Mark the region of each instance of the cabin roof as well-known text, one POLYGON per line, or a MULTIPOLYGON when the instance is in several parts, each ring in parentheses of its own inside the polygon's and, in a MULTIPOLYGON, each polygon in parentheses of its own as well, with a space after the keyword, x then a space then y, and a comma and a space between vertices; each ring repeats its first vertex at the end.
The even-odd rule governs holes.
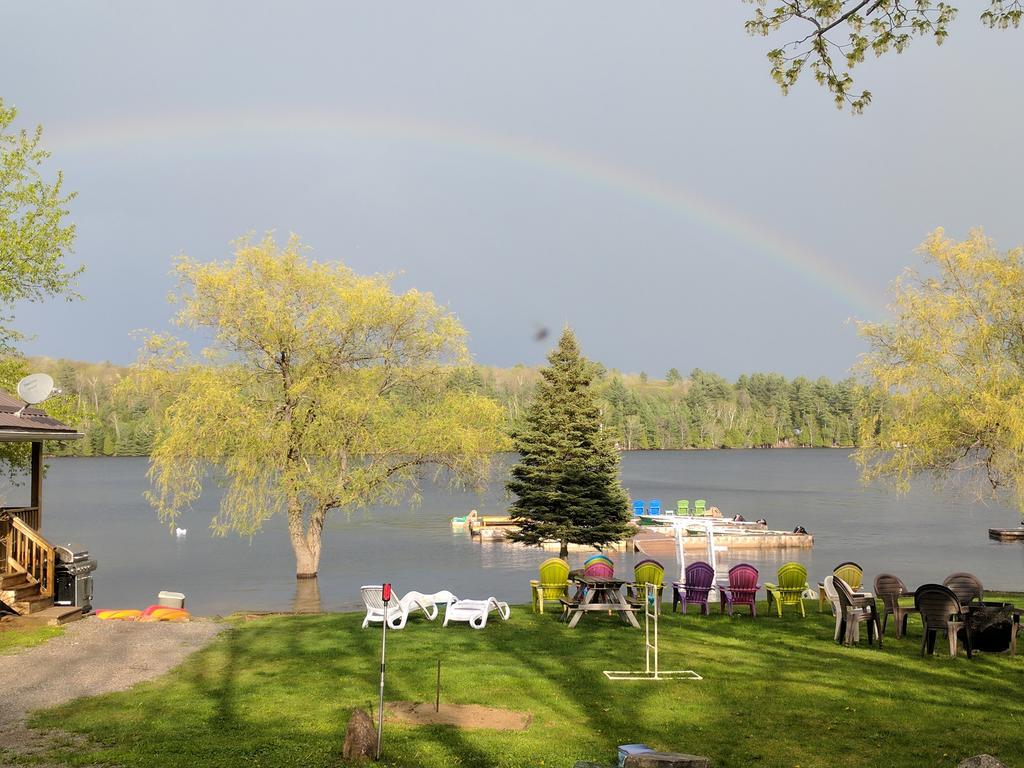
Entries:
POLYGON ((0 442, 30 442, 44 440, 60 440, 79 439, 85 436, 73 428, 48 415, 42 410, 29 406, 18 416, 17 412, 26 404, 22 401, 0 389, 0 442))

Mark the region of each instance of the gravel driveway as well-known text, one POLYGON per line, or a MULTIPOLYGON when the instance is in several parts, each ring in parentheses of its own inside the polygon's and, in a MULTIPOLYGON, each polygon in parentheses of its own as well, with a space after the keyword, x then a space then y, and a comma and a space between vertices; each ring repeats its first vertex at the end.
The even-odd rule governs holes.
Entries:
POLYGON ((0 677, 4 694, 0 698, 0 748, 17 752, 35 750, 39 738, 24 726, 27 715, 34 710, 54 706, 77 698, 127 689, 136 683, 158 677, 178 665, 185 657, 207 645, 227 624, 202 620, 185 623, 144 623, 104 621, 92 617, 67 625, 64 634, 41 645, 12 655, 0 656, 0 677))

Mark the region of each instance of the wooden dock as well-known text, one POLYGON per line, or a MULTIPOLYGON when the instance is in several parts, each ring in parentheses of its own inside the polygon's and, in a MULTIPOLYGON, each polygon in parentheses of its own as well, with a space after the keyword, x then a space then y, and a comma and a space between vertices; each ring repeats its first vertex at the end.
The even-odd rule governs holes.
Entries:
POLYGON ((989 537, 995 540, 1002 541, 1024 541, 1024 524, 1015 528, 992 528, 988 529, 989 537))

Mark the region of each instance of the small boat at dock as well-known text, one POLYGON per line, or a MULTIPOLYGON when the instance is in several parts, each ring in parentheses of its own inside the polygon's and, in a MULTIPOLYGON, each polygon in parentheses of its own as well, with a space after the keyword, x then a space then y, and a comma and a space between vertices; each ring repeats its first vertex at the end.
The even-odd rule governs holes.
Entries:
POLYGON ((988 529, 989 537, 995 540, 1002 541, 1024 541, 1024 524, 1015 528, 992 528, 988 529))
POLYGON ((472 522, 478 518, 478 512, 474 509, 467 514, 462 516, 456 516, 451 518, 451 525, 453 529, 462 529, 472 524, 472 522))

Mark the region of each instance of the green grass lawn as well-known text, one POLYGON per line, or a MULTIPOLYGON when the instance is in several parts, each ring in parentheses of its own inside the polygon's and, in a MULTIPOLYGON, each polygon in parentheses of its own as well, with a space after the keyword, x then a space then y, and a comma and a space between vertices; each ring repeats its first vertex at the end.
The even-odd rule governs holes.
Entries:
MULTIPOLYGON (((495 619, 482 631, 413 619, 404 631, 389 633, 387 699, 433 701, 437 658, 443 659, 443 702, 501 706, 531 712, 534 720, 526 732, 466 731, 385 723, 385 766, 572 766, 577 758, 611 761, 618 743, 643 742, 657 748, 709 755, 716 766, 814 767, 867 766, 954 766, 963 757, 987 751, 1015 767, 1024 755, 1023 658, 994 655, 919 658, 921 628, 912 617, 909 637, 897 642, 890 632, 883 648, 844 648, 832 642, 833 619, 808 601, 808 616, 710 617, 666 615, 661 625, 662 669, 696 669, 704 681, 610 682, 601 670, 643 668, 642 633, 604 615, 586 616, 574 631, 557 622, 557 614, 533 615, 527 607, 515 607, 507 624, 495 619)), ((377 701, 380 628, 360 630, 361 613, 271 618, 241 623, 165 678, 126 692, 85 700, 35 716, 34 723, 88 734, 103 749, 64 758, 74 765, 103 762, 127 766, 337 766, 349 710, 377 701)))
POLYGON ((0 628, 0 655, 11 653, 40 644, 63 633, 63 628, 46 626, 26 629, 12 629, 4 627, 0 628))

